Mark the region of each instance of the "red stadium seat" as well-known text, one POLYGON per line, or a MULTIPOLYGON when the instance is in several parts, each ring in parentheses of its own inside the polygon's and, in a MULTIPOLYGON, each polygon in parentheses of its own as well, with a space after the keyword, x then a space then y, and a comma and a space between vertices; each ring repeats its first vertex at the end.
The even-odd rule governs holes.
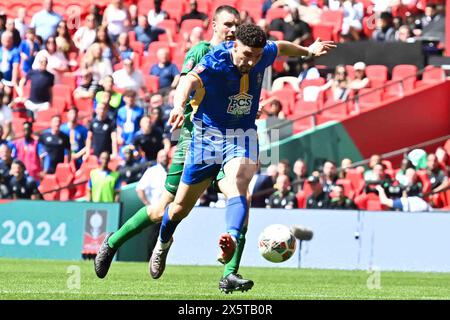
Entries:
POLYGON ((138 41, 133 41, 135 42, 130 41, 130 45, 131 49, 135 52, 134 57, 138 56, 142 56, 144 52, 144 44, 138 41))
POLYGON ((292 114, 296 116, 307 115, 314 113, 319 111, 319 106, 317 101, 311 102, 313 101, 304 101, 301 99, 295 103, 293 110, 292 108, 292 114))
POLYGON ((332 25, 324 24, 318 24, 316 25, 312 25, 312 35, 313 39, 315 39, 319 38, 322 40, 332 40, 334 39, 333 32, 334 28, 332 25))
POLYGON ((266 22, 270 24, 273 20, 281 18, 282 19, 283 19, 288 15, 288 11, 287 10, 283 8, 275 7, 276 8, 271 8, 267 11, 266 16, 266 22))
POLYGON ((269 35, 277 39, 278 40, 282 40, 284 39, 284 35, 283 32, 279 31, 271 31, 273 30, 269 31, 269 35))
POLYGON ((181 19, 181 18, 185 11, 184 12, 184 7, 181 3, 181 6, 179 0, 164 0, 162 3, 162 9, 168 13, 170 19, 176 20, 178 23, 181 19))
POLYGON ((237 0, 212 0, 210 8, 211 8, 211 12, 214 12, 217 7, 224 5, 228 5, 236 8, 237 0))
POLYGON ((425 68, 423 73, 422 74, 422 79, 421 81, 417 81, 417 86, 431 85, 439 83, 445 81, 446 76, 445 75, 445 71, 441 68, 433 66, 430 65, 425 68))
POLYGON ((55 174, 57 182, 58 183, 60 187, 65 187, 69 185, 73 182, 74 176, 74 172, 71 163, 59 163, 56 168, 55 174))
POLYGON ((358 194, 362 191, 365 185, 365 181, 364 179, 363 172, 360 171, 356 169, 347 169, 346 172, 346 179, 350 180, 352 185, 352 189, 358 194))
POLYGON ((366 76, 372 81, 372 79, 377 79, 385 81, 389 80, 388 79, 388 68, 384 65, 369 65, 368 67, 367 65, 365 72, 366 72, 366 76))
POLYGON ((315 79, 306 79, 301 82, 300 88, 302 89, 309 86, 321 86, 325 84, 325 79, 323 78, 319 78, 315 79))
POLYGON ((367 202, 367 209, 365 210, 372 211, 382 211, 383 209, 381 203, 379 199, 368 199, 367 202))
POLYGON ((204 24, 203 20, 197 19, 187 19, 189 20, 184 20, 181 24, 179 33, 182 35, 186 34, 190 34, 193 28, 198 27, 204 28, 204 24))
POLYGON ((170 30, 170 31, 174 37, 177 33, 177 23, 176 21, 171 19, 166 19, 168 20, 164 20, 157 24, 158 27, 165 30, 170 30))
POLYGON ((296 92, 290 88, 289 87, 285 87, 285 88, 272 92, 271 96, 276 97, 276 99, 280 101, 283 107, 283 111, 286 115, 291 114, 294 108, 296 92))
POLYGON ((239 11, 247 11, 249 15, 255 22, 255 23, 259 21, 261 19, 262 15, 262 11, 263 1, 259 0, 242 0, 238 2, 239 8, 238 6, 239 11))
POLYGON ((50 192, 51 191, 61 188, 60 187, 57 182, 56 175, 48 174, 47 173, 42 180, 38 189, 43 194, 43 198, 50 201, 53 200, 59 200, 59 197, 60 191, 50 192))
POLYGON ((149 92, 154 93, 158 92, 159 88, 159 79, 157 76, 151 75, 145 73, 143 74, 144 78, 144 81, 149 92))
POLYGON ((416 77, 418 70, 417 66, 413 65, 398 65, 393 68, 392 73, 392 81, 401 80, 402 80, 403 85, 403 89, 405 93, 414 90, 415 85, 416 81, 416 77))
POLYGON ((365 109, 372 108, 377 106, 381 103, 382 99, 382 94, 381 96, 382 91, 379 89, 360 89, 357 96, 358 98, 358 104, 360 109, 365 109))

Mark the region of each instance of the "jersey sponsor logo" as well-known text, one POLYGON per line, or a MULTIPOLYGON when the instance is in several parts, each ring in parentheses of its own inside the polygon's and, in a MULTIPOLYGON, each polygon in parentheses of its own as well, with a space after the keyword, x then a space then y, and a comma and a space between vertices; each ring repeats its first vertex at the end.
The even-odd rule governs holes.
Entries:
POLYGON ((188 70, 192 70, 192 69, 194 65, 194 61, 195 60, 191 59, 187 61, 184 66, 184 69, 188 70))
POLYGON ((199 64, 200 65, 198 65, 192 70, 195 72, 198 74, 199 74, 205 70, 205 67, 204 66, 199 64))
POLYGON ((230 102, 228 106, 227 113, 232 114, 237 116, 246 115, 250 114, 253 96, 246 93, 239 93, 239 94, 229 97, 230 102))

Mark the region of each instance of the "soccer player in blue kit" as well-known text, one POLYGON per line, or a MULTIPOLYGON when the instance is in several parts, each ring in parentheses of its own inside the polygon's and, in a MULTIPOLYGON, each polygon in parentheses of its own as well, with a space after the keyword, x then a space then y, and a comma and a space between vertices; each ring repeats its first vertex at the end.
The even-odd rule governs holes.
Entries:
POLYGON ((236 28, 236 40, 221 44, 208 53, 194 69, 186 75, 186 80, 177 89, 174 100, 174 106, 169 119, 172 129, 178 128, 184 122, 184 106, 191 94, 198 107, 193 117, 194 128, 192 141, 188 152, 182 177, 175 199, 165 210, 158 240, 149 262, 150 274, 155 279, 159 278, 164 272, 168 252, 173 240, 172 236, 179 222, 189 214, 198 199, 222 168, 225 176, 220 186, 221 190, 228 199, 226 209, 226 233, 222 234, 219 241, 221 251, 217 259, 222 263, 226 263, 232 258, 248 211, 246 198, 249 184, 257 169, 258 153, 258 145, 255 121, 257 115, 263 77, 266 67, 272 65, 277 56, 321 56, 336 46, 333 42, 316 40, 311 46, 307 48, 285 41, 267 41, 264 31, 254 24, 243 24, 236 28))

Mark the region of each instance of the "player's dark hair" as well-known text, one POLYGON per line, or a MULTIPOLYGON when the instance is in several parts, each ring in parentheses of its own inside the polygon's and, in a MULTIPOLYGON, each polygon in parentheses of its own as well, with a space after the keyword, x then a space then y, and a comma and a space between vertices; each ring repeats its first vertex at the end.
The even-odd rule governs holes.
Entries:
POLYGON ((254 24, 241 24, 236 29, 236 39, 243 43, 246 47, 247 46, 254 48, 264 48, 266 44, 267 40, 266 33, 258 26, 254 24))
POLYGON ((223 12, 227 12, 234 15, 239 18, 239 11, 235 8, 231 6, 227 5, 222 5, 217 8, 214 13, 213 18, 214 22, 216 20, 218 15, 223 12))

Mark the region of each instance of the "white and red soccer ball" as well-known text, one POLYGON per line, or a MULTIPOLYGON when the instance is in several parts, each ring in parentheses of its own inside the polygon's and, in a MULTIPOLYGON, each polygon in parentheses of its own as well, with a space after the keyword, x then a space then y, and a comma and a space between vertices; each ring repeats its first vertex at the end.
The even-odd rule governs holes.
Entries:
POLYGON ((271 262, 278 263, 283 262, 287 260, 294 254, 296 247, 296 239, 288 227, 280 224, 275 224, 267 227, 262 232, 259 237, 258 244, 260 254, 267 260, 271 262))

